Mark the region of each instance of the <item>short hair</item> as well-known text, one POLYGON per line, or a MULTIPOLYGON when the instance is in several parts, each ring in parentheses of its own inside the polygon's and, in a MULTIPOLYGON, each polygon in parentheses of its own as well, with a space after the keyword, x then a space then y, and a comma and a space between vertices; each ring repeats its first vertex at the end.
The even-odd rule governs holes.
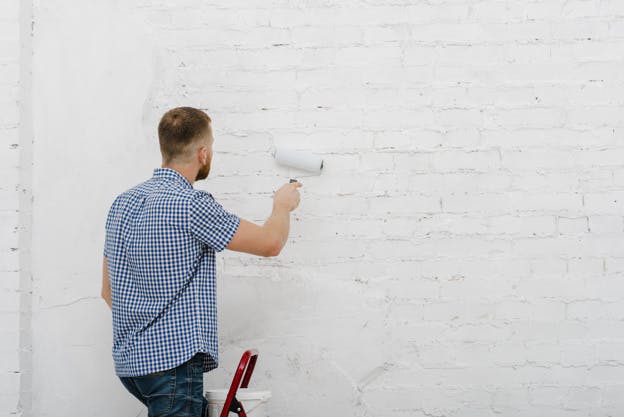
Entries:
POLYGON ((184 160, 190 157, 191 149, 190 145, 194 143, 199 139, 210 133, 211 118, 202 110, 190 107, 177 107, 166 112, 162 117, 158 126, 158 133, 161 152, 164 162, 169 163, 175 160, 184 160))

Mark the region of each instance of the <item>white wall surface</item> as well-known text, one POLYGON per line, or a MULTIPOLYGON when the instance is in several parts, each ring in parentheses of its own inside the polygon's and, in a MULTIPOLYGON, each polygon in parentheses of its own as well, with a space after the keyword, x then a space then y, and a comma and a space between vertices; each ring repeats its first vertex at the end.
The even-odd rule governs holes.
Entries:
MULTIPOLYGON (((39 0, 34 3, 33 84, 34 171, 32 336, 33 340, 33 410, 21 414, 39 416, 129 416, 146 415, 113 375, 110 312, 99 296, 105 215, 115 195, 149 177, 160 162, 155 126, 163 111, 180 104, 204 108, 214 121, 216 151, 211 177, 195 186, 210 191, 226 208, 252 221, 263 222, 270 211, 272 192, 294 175, 304 183, 301 205, 293 215, 289 243, 278 258, 267 259, 231 252, 220 253, 218 286, 221 368, 205 375, 206 387, 226 387, 243 349, 257 347, 261 355, 251 385, 272 391, 271 416, 446 417, 601 417, 624 415, 624 140, 624 2, 617 0, 477 1, 473 0, 338 2, 160 0, 104 1, 39 0), (307 176, 276 166, 270 152, 275 145, 286 143, 324 156, 326 168, 320 177, 307 176)), ((11 412, 17 398, 15 368, 18 273, 12 267, 14 234, 2 234, 2 300, 1 326, 2 346, 1 412, 11 412)), ((16 227, 12 189, 18 169, 2 167, 2 222, 16 227)), ((1 44, 2 97, 18 85, 15 50, 1 44)), ((0 100, 2 142, 15 143, 15 100, 0 100)), ((11 160, 12 147, 3 146, 2 161, 11 160)), ((4 14, 0 40, 14 35, 4 26, 4 14)))
POLYGON ((19 372, 19 263, 18 246, 19 205, 17 188, 19 180, 19 104, 19 1, 5 1, 0 4, 0 141, 2 145, 0 156, 0 225, 3 232, 0 241, 0 415, 8 415, 16 411, 18 406, 20 377, 19 372))
POLYGON ((32 201, 31 195, 32 155, 32 104, 30 99, 31 89, 31 30, 32 8, 29 2, 22 2, 15 0, 0 1, 0 212, 0 227, 2 231, 0 238, 0 416, 17 415, 30 411, 31 387, 31 286, 30 234, 32 201))

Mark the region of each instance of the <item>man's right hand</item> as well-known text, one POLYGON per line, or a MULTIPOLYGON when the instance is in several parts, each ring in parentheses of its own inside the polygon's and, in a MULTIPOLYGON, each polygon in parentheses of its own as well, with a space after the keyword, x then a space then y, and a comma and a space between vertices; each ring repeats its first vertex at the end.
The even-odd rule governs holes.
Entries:
POLYGON ((274 201, 274 207, 282 207, 286 209, 290 212, 297 208, 300 202, 300 194, 298 188, 302 186, 302 183, 298 182, 291 183, 286 183, 275 192, 273 197, 274 201))
POLYGON ((226 249, 268 257, 278 255, 284 246, 288 237, 290 221, 290 212, 299 206, 300 196, 298 189, 302 184, 298 182, 294 182, 285 184, 274 193, 273 211, 263 226, 259 226, 251 222, 241 218, 239 226, 236 232, 226 249))

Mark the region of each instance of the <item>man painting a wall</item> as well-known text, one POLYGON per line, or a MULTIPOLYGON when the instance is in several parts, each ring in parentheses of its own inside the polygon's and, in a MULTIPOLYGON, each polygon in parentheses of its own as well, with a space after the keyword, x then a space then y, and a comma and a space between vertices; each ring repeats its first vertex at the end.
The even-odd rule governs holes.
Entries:
POLYGON ((213 139, 210 116, 198 109, 180 106, 165 113, 157 127, 163 166, 154 169, 153 177, 119 195, 112 204, 107 217, 103 264, 102 296, 112 310, 113 332, 113 355, 116 373, 127 390, 148 407, 148 416, 207 416, 207 402, 203 395, 203 373, 218 367, 215 253, 227 249, 266 257, 278 255, 288 239, 291 212, 300 202, 299 182, 286 183, 274 193, 272 214, 261 227, 225 210, 210 193, 193 188, 193 182, 208 178, 213 152, 213 139))

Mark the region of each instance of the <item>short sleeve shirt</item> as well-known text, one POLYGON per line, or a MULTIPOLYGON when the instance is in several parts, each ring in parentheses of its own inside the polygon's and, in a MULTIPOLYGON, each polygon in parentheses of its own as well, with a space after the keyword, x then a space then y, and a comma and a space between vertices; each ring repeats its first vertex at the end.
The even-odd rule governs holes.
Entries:
POLYGON ((218 366, 218 342, 215 253, 224 250, 234 235, 240 223, 238 216, 225 210, 210 193, 195 189, 183 175, 170 168, 155 168, 151 178, 119 195, 111 205, 106 221, 104 252, 107 260, 112 302, 113 340, 112 354, 117 376, 139 376, 175 367, 188 360, 196 353, 204 353, 203 370, 207 372, 218 366))

